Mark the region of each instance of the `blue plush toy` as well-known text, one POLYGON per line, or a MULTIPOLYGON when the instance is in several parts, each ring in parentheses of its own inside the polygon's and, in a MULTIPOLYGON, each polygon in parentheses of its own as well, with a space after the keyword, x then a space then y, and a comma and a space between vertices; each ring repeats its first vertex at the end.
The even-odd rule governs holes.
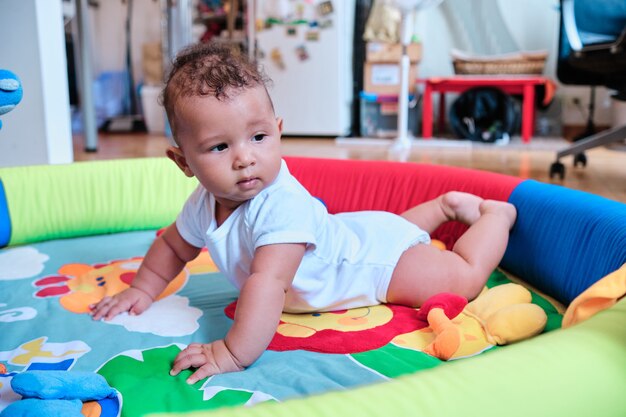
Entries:
MULTIPOLYGON (((23 95, 22 85, 17 75, 8 70, 0 69, 0 116, 14 109, 21 100, 23 95)), ((2 122, 0 119, 0 130, 2 127, 2 122)))
MULTIPOLYGON (((18 373, 11 379, 11 386, 14 392, 23 398, 10 404, 0 412, 0 417, 30 417, 34 416, 41 417, 84 417, 81 412, 83 401, 102 400, 110 399, 119 404, 117 391, 109 386, 105 378, 98 374, 89 372, 44 370, 36 370, 18 373)), ((110 412, 114 415, 118 415, 118 410, 111 409, 110 412)))

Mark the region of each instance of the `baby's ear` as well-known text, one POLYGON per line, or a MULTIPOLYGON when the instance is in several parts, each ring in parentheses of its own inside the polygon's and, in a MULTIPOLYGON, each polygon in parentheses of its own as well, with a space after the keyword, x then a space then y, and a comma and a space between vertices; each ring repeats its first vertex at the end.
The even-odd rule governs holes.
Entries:
POLYGON ((172 146, 169 146, 166 151, 167 157, 173 161, 185 175, 189 177, 193 177, 194 175, 187 163, 184 154, 180 148, 172 146))
POLYGON ((277 126, 280 134, 282 135, 283 125, 283 119, 281 117, 277 117, 276 122, 277 120, 277 126))

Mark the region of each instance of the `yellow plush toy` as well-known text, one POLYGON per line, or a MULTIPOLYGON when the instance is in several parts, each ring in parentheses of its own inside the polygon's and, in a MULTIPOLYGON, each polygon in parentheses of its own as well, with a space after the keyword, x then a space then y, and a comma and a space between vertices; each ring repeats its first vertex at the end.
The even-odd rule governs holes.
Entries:
POLYGON ((430 328, 434 334, 434 338, 422 351, 443 360, 447 360, 453 358, 467 337, 467 325, 461 326, 459 320, 454 320, 457 315, 465 315, 464 319, 474 320, 482 331, 482 335, 472 335, 472 337, 484 337, 489 344, 496 345, 503 345, 526 339, 540 333, 545 327, 547 320, 547 316, 543 309, 536 305, 531 303, 531 293, 523 287, 517 284, 510 283, 494 287, 486 291, 470 303, 465 306, 460 314, 448 307, 453 304, 458 305, 460 297, 450 294, 440 294, 438 301, 427 303, 420 310, 422 316, 425 315, 430 328))

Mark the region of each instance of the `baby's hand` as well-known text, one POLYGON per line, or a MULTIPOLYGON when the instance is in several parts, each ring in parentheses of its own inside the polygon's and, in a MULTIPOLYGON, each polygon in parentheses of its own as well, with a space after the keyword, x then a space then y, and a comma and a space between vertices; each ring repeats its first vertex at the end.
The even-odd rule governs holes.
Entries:
POLYGON ((128 312, 132 315, 136 315, 140 314, 148 308, 153 302, 152 298, 145 292, 136 288, 130 287, 125 290, 117 294, 112 297, 106 296, 101 301, 96 304, 90 305, 91 313, 94 320, 99 320, 102 318, 109 320, 123 312, 128 312))
POLYGON ((191 344, 177 355, 169 375, 176 376, 183 370, 190 368, 195 368, 196 370, 187 380, 187 384, 193 384, 200 380, 212 375, 230 372, 240 371, 244 369, 230 351, 223 340, 218 340, 208 344, 203 344, 195 343, 191 344))

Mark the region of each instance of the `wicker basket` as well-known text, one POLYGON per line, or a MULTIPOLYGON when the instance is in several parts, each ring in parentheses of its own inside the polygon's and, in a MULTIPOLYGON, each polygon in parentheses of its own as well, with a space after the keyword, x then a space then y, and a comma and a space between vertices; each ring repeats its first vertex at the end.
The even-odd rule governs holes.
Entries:
POLYGON ((456 74, 475 75, 500 74, 542 74, 544 69, 547 56, 547 52, 539 52, 535 53, 520 53, 497 57, 477 57, 461 56, 461 54, 452 54, 454 70, 456 74))

